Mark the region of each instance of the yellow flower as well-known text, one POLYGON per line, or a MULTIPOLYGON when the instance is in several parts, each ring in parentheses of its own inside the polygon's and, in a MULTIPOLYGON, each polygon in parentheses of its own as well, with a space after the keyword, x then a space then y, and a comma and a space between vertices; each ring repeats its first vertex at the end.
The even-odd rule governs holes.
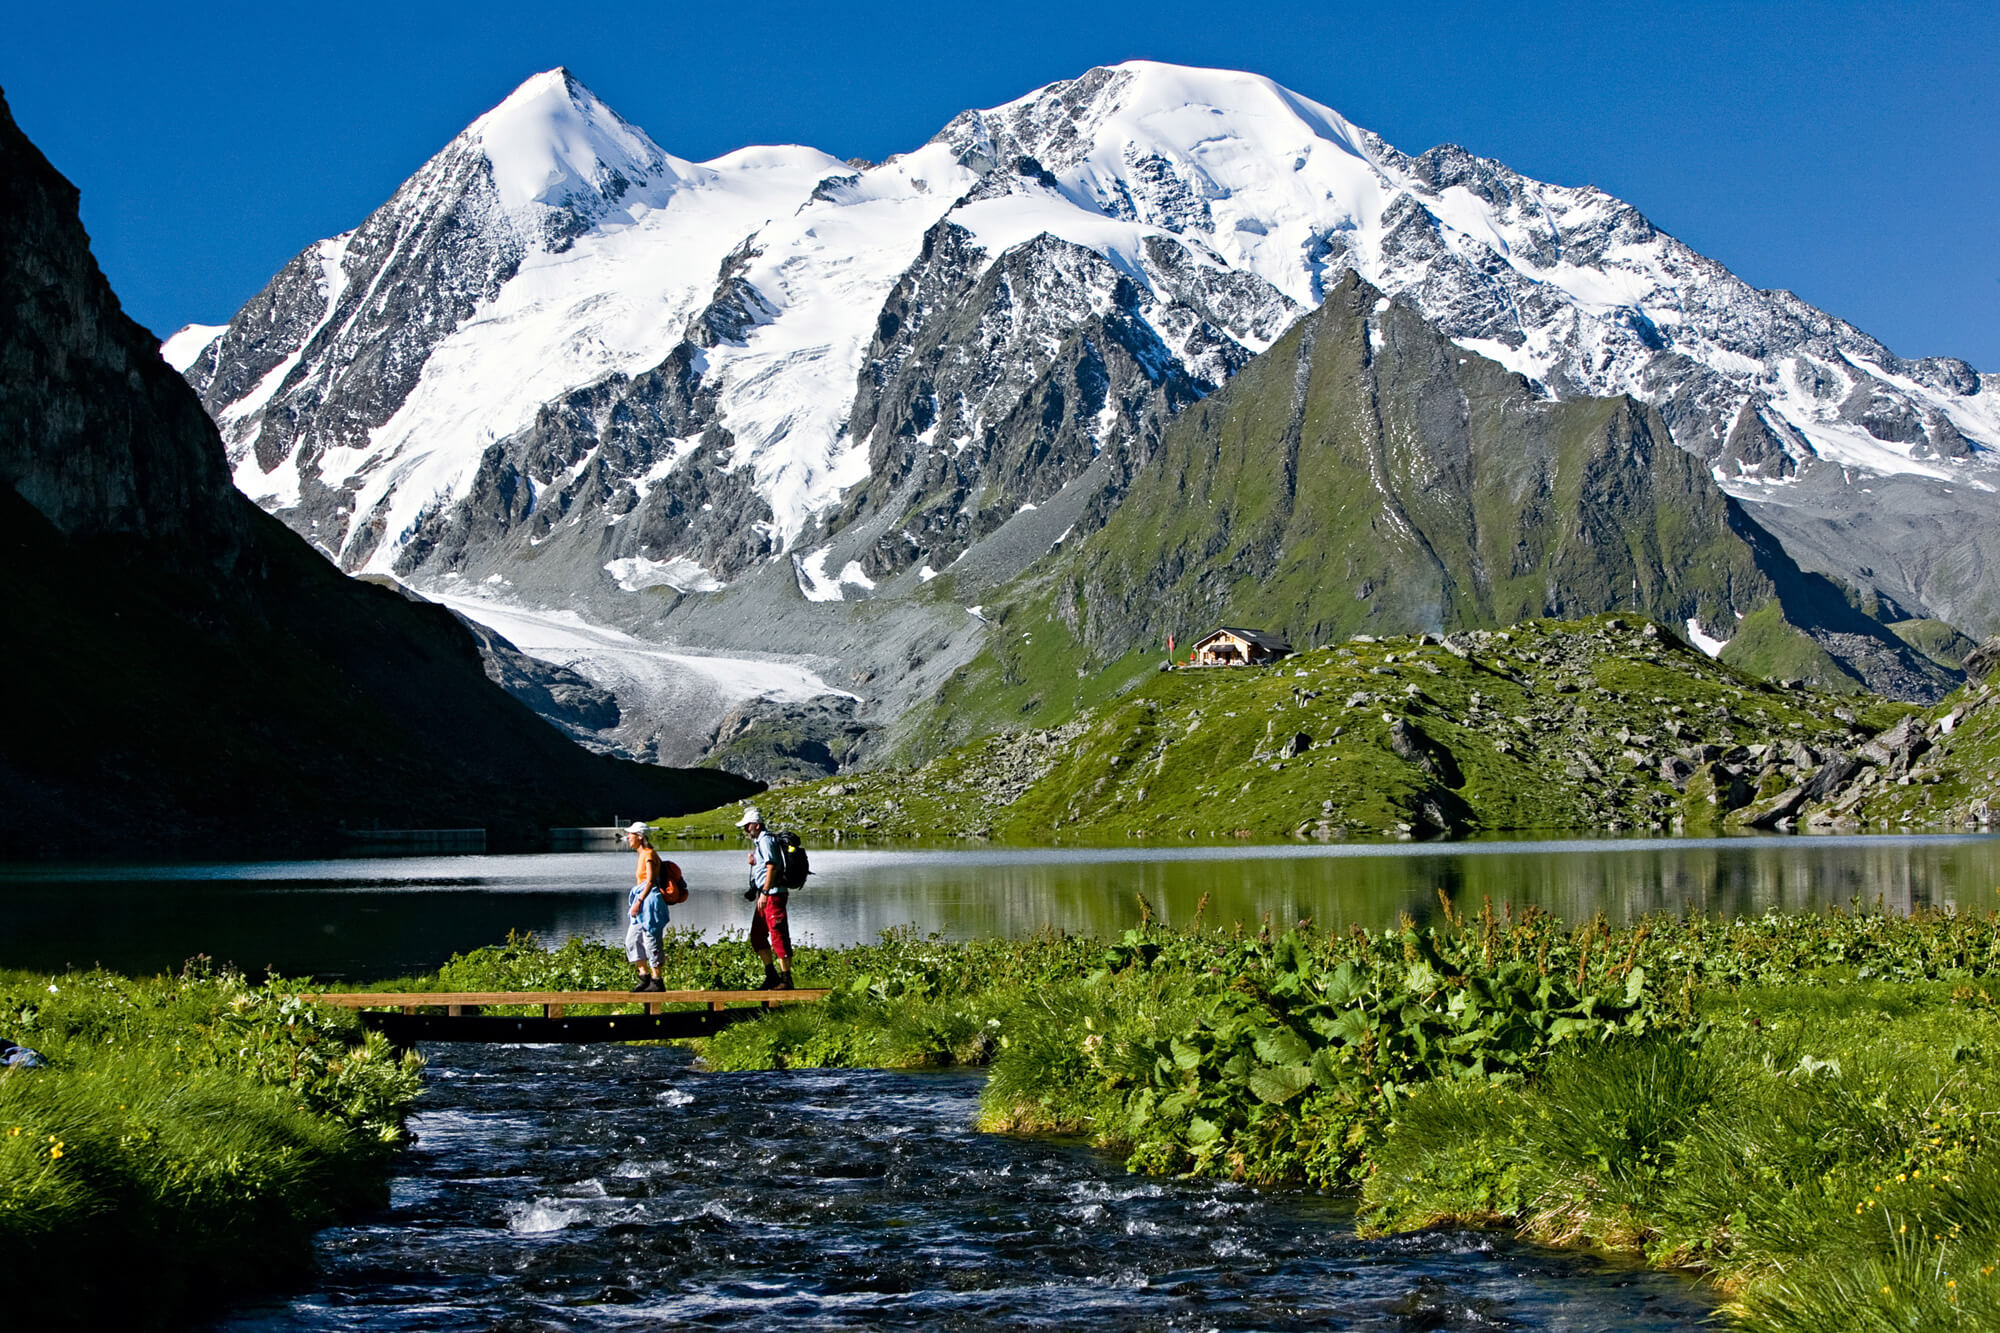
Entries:
POLYGON ((61 1158, 63 1155, 63 1144, 59 1141, 50 1150, 50 1156, 52 1160, 61 1158))

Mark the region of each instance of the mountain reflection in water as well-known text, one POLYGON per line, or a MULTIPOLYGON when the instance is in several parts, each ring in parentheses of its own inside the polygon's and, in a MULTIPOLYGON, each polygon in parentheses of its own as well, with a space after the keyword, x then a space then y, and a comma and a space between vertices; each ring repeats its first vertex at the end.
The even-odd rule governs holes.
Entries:
POLYGON ((322 1275, 313 1291, 227 1319, 222 1330, 629 1329, 667 1327, 1237 1329, 1697 1329, 1714 1311, 1715 1294, 1688 1280, 1529 1249, 1493 1235, 1443 1231, 1377 1242, 1356 1239, 1346 1205, 1309 1194, 1126 1175, 1116 1161, 1078 1146, 973 1132, 978 1075, 835 1071, 709 1075, 674 1048, 434 1047, 416 1147, 403 1157, 388 1214, 321 1234, 322 1275))
MULTIPOLYGON (((1208 924, 1314 921, 1323 928, 1390 927, 1404 911, 1421 917, 1437 910, 1440 889, 1469 911, 1482 901, 1542 907, 1576 922, 1600 911, 1617 921, 1660 909, 1730 916, 1881 900, 1891 910, 1954 905, 1981 912, 2000 904, 2000 838, 1871 836, 1279 846, 893 850, 814 848, 812 885, 791 903, 794 937, 828 947, 871 941, 885 928, 907 926, 956 938, 1028 935, 1043 929, 1112 937, 1136 921, 1140 893, 1168 924, 1187 923, 1204 897, 1208 924)), ((0 867, 0 890, 13 928, 0 940, 0 966, 50 970, 99 962, 120 972, 158 972, 201 952, 258 973, 268 963, 288 975, 370 980, 435 969, 452 953, 498 942, 516 928, 555 943, 575 935, 615 941, 621 936, 629 852, 516 856, 484 855, 188 865, 20 865, 0 867)), ((706 842, 669 851, 687 873, 694 897, 673 911, 675 924, 716 935, 745 931, 743 851, 706 842)))

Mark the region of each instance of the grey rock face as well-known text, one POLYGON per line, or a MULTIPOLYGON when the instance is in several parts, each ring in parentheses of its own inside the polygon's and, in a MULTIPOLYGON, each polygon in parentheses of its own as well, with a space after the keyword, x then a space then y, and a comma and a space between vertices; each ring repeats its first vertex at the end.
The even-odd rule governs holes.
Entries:
MULTIPOLYGON (((898 285, 881 314, 855 405, 852 432, 869 443, 871 478, 848 499, 843 522, 889 510, 894 530, 876 542, 864 564, 877 577, 920 564, 941 570, 1027 505, 1043 502, 1081 475, 1105 449, 1124 452, 1115 472, 1129 471, 1171 415, 1207 393, 1250 358, 1248 350, 1201 312, 1219 306, 1267 326, 1288 302, 1267 285, 1185 283, 1192 301, 1168 302, 1136 285, 1095 252, 1044 235, 1012 250, 988 268, 965 230, 947 219, 927 237, 923 255, 898 285)), ((1163 242, 1158 252, 1172 262, 1179 248, 1163 242)))
POLYGON ((770 785, 823 778, 856 766, 864 757, 875 728, 858 720, 855 699, 831 698, 790 705, 757 700, 733 710, 719 725, 706 760, 709 765, 770 785))
POLYGON ((511 642, 479 623, 460 615, 458 619, 478 642, 487 677, 580 744, 600 752, 619 753, 616 746, 606 745, 598 733, 614 730, 622 719, 616 697, 571 670, 522 654, 511 642))

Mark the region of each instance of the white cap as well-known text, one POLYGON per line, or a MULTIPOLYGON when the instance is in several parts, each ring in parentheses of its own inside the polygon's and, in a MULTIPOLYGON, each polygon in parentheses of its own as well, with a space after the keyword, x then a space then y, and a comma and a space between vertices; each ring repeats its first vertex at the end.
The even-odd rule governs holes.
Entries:
POLYGON ((736 827, 745 827, 752 823, 763 824, 763 819, 760 811, 756 806, 745 807, 741 818, 736 823, 736 827))
POLYGON ((623 831, 627 834, 635 834, 646 837, 650 830, 647 824, 635 821, 623 831))

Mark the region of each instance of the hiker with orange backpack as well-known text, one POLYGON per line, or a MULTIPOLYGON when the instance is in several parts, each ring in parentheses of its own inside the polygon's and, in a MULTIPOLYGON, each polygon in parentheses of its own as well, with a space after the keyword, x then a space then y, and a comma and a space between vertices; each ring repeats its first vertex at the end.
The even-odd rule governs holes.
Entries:
POLYGON ((663 860, 649 842, 647 825, 636 821, 625 829, 626 844, 638 854, 634 884, 628 896, 627 956, 637 967, 640 981, 632 987, 634 993, 664 992, 663 963, 663 932, 669 920, 669 905, 687 900, 688 890, 679 867, 672 861, 663 860))

